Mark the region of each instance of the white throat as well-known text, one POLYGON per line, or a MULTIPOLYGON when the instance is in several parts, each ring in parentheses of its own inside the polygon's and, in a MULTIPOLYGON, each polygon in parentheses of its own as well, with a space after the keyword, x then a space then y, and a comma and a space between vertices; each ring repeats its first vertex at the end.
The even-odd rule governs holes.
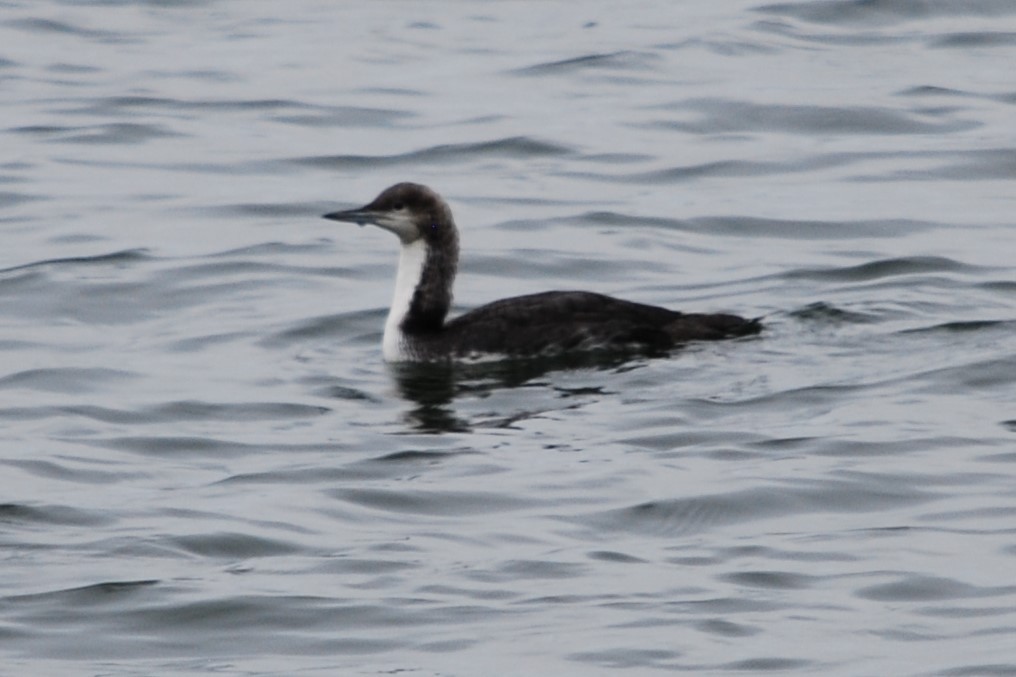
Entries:
POLYGON ((385 325, 383 337, 383 356, 386 361, 393 362, 403 361, 413 358, 407 351, 408 346, 401 325, 407 314, 415 291, 421 279, 427 254, 427 247, 422 237, 413 242, 402 245, 399 260, 393 297, 385 325))

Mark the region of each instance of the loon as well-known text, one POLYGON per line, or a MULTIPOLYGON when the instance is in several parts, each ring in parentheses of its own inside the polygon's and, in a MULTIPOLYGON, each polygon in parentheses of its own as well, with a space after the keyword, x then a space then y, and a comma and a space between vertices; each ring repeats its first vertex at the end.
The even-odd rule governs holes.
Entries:
POLYGON ((324 214, 326 219, 363 225, 371 224, 394 233, 402 243, 393 299, 383 332, 383 358, 389 362, 452 362, 491 359, 556 357, 588 352, 659 354, 691 341, 718 340, 760 333, 761 321, 727 314, 685 313, 585 291, 551 291, 494 301, 447 321, 459 256, 459 236, 450 208, 443 198, 426 186, 405 182, 391 186, 362 208, 324 214))

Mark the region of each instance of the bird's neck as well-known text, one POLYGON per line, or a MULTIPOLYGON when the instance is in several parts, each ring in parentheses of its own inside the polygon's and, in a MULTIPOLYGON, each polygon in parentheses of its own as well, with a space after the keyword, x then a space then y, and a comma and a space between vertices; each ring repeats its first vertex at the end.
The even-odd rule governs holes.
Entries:
POLYGON ((402 344, 406 338, 440 332, 450 307, 452 298, 452 288, 457 266, 457 246, 446 252, 433 250, 422 237, 411 243, 402 245, 400 255, 393 298, 384 332, 384 346, 386 357, 391 359, 405 348, 402 344))

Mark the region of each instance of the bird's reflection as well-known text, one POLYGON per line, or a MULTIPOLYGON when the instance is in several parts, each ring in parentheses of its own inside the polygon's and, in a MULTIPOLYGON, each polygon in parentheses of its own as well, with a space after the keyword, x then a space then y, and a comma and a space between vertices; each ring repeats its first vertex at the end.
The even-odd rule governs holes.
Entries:
POLYGON ((408 413, 409 422, 417 429, 424 432, 461 432, 469 429, 468 423, 456 416, 450 406, 456 395, 455 365, 418 363, 396 363, 388 365, 402 397, 414 405, 413 409, 408 413))
POLYGON ((395 363, 388 366, 402 397, 413 405, 407 416, 411 425, 418 431, 436 433, 470 431, 473 426, 470 421, 456 414, 454 404, 458 397, 481 397, 496 390, 516 388, 531 384, 534 380, 551 372, 583 369, 596 370, 612 370, 629 365, 633 368, 645 360, 633 362, 632 355, 582 354, 543 359, 505 360, 476 364, 432 363, 395 363))

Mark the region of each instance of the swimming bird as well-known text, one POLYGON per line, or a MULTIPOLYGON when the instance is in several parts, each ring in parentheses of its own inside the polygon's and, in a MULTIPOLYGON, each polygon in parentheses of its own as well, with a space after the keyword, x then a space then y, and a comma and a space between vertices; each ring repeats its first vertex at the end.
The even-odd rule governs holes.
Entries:
POLYGON ((685 313, 586 291, 552 291, 497 300, 447 321, 459 256, 459 235, 449 206, 441 196, 426 186, 406 182, 391 186, 362 208, 324 214, 324 219, 376 226, 396 234, 401 244, 394 294, 383 332, 383 357, 390 362, 450 362, 492 359, 566 356, 581 352, 603 352, 659 354, 691 341, 717 340, 756 334, 761 330, 761 321, 728 314, 685 313))

